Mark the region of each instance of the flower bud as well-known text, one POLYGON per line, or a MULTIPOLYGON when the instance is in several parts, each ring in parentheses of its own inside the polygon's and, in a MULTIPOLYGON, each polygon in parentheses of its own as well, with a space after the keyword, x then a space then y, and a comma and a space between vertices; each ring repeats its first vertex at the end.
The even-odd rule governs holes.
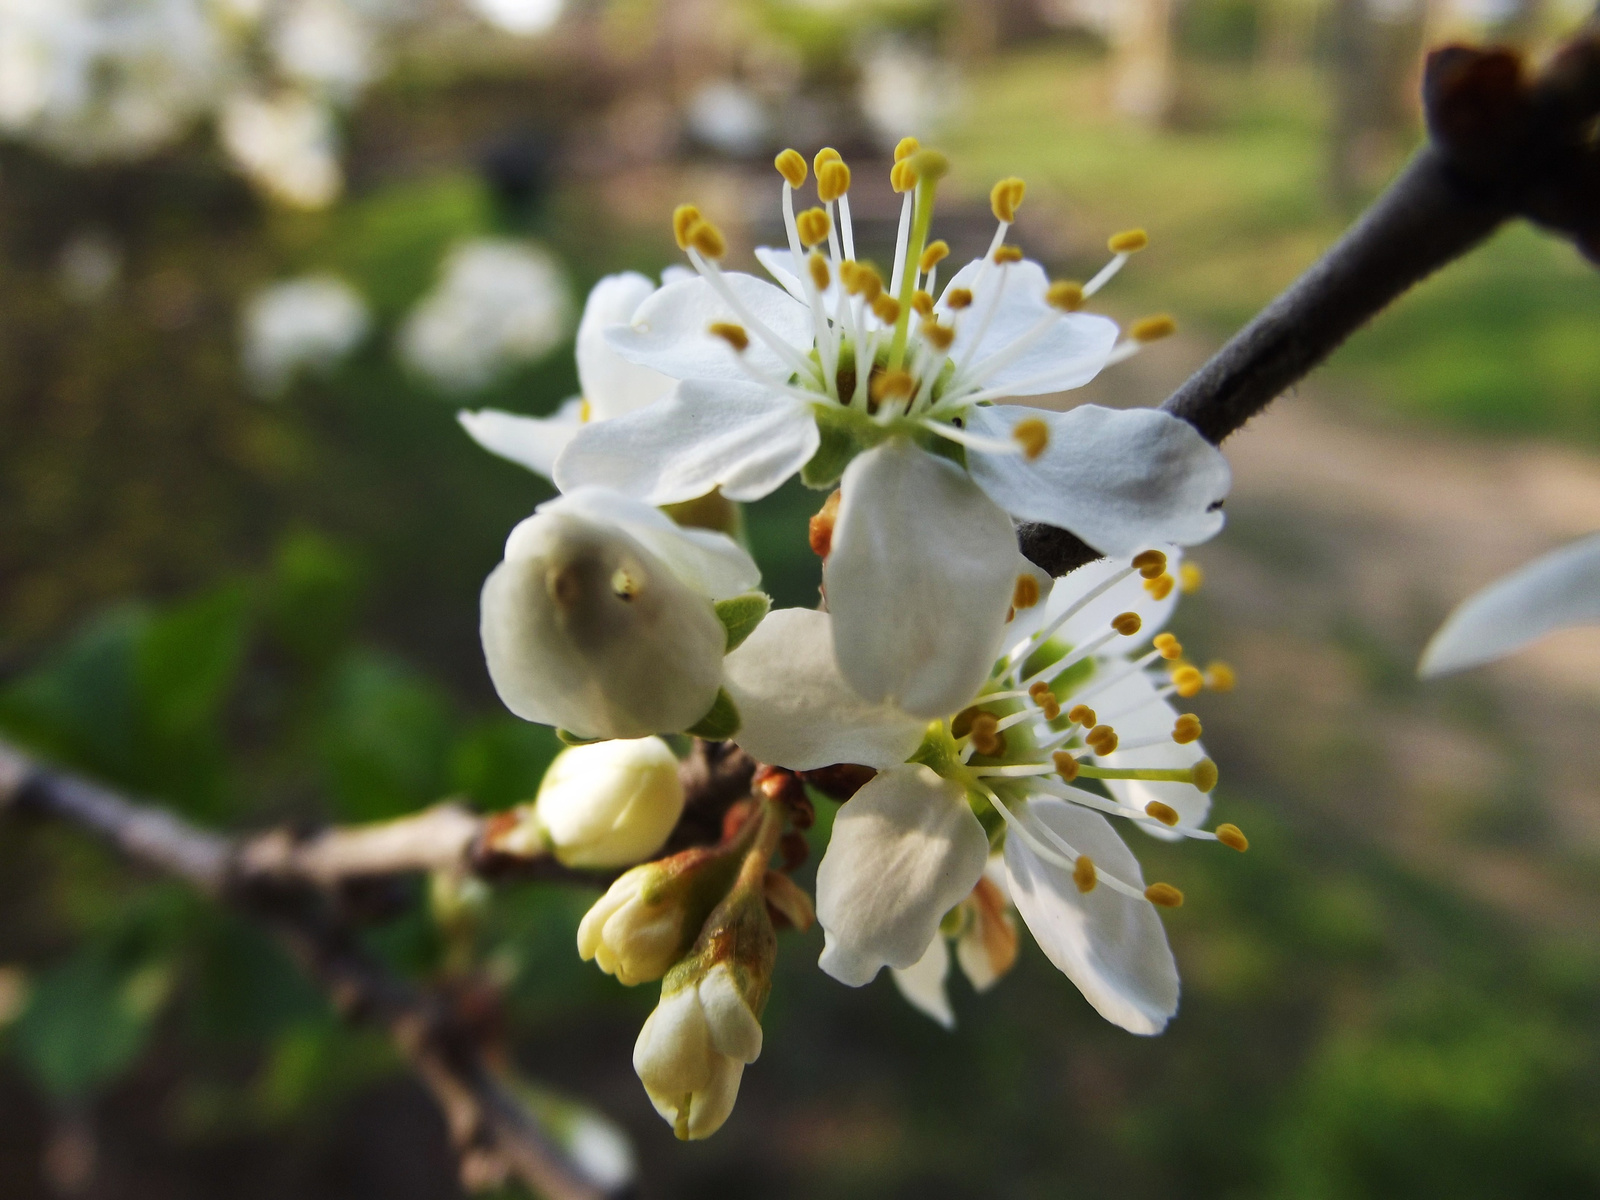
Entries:
POLYGON ((563 497, 518 525, 508 539, 504 561, 490 574, 482 590, 480 631, 490 676, 504 704, 523 719, 559 726, 585 738, 631 738, 686 729, 704 717, 717 697, 727 636, 709 597, 686 582, 629 527, 565 505, 573 497, 563 497))
POLYGON ((650 857, 663 844, 682 812, 684 797, 675 756, 663 740, 653 737, 629 740, 613 740, 568 748, 559 754, 546 771, 535 804, 538 830, 558 860, 573 867, 607 867, 629 865, 650 857))

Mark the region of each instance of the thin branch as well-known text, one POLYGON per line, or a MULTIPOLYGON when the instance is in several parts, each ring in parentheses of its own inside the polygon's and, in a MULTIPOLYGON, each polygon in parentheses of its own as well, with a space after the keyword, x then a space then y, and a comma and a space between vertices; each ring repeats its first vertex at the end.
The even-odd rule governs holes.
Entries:
MULTIPOLYGON (((1477 246, 1506 221, 1519 215, 1569 238, 1590 258, 1600 263, 1600 147, 1594 124, 1600 109, 1600 18, 1596 18, 1530 79, 1517 56, 1508 51, 1447 47, 1430 54, 1423 86, 1430 139, 1377 201, 1339 241, 1178 389, 1162 407, 1192 423, 1210 441, 1218 444, 1327 358, 1346 338, 1418 281, 1477 246)), ((1059 576, 1101 555, 1068 531, 1029 522, 1018 527, 1022 552, 1044 569, 1059 576)))
MULTIPOLYGON (((487 1065, 471 1028, 444 1000, 394 975, 362 947, 350 929, 332 914, 326 895, 307 878, 236 869, 240 860, 232 840, 194 828, 169 812, 135 803, 107 789, 74 776, 42 767, 0 740, 0 811, 60 820, 97 837, 133 861, 177 877, 271 927, 321 985, 343 1016, 384 1027, 439 1103, 467 1171, 488 1161, 503 1165, 530 1186, 554 1200, 603 1200, 610 1193, 562 1151, 487 1065)), ((463 814, 435 808, 418 827, 464 829, 463 814)), ((372 863, 371 848, 378 839, 350 840, 372 863)))

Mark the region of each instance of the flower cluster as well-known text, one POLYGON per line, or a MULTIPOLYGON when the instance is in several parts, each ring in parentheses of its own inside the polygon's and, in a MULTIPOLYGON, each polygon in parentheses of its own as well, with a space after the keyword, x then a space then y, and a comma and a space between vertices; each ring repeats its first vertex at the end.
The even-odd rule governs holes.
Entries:
POLYGON ((944 157, 906 138, 896 150, 891 185, 904 196, 893 265, 887 274, 857 257, 849 204, 851 171, 835 151, 777 157, 787 247, 755 251, 774 283, 725 268, 726 237, 692 205, 674 212, 673 231, 693 270, 603 279, 588 299, 576 344, 582 394, 547 419, 490 410, 461 413, 463 427, 487 449, 552 478, 562 493, 515 529, 482 594, 482 641, 495 688, 510 709, 589 745, 566 751, 519 829, 570 862, 627 864, 657 853, 685 801, 665 780, 661 756, 654 734, 730 740, 760 764, 750 798, 728 811, 720 837, 625 872, 581 923, 579 952, 627 985, 661 979, 662 1001, 641 1032, 634 1063, 651 1099, 681 1137, 706 1137, 728 1117, 745 1065, 756 1059, 779 926, 823 926, 822 969, 845 984, 863 986, 887 966, 910 1001, 947 1025, 949 951, 980 990, 1002 976, 1018 953, 1013 907, 1048 957, 1106 1018, 1138 1034, 1158 1033, 1177 1009, 1178 977, 1157 910, 1183 901, 1171 884, 1146 882, 1113 819, 1158 836, 1248 845, 1236 826, 1205 827, 1217 771, 1200 747, 1200 721, 1173 701, 1232 685, 1227 667, 1195 668, 1163 624, 1199 571, 1179 556, 1220 529, 1229 468, 1191 426, 1156 409, 1038 409, 1008 402, 1074 388, 1173 328, 1167 317, 1119 327, 1082 307, 1146 242, 1140 230, 1111 238, 1112 261, 1087 284, 1055 280, 1006 240, 1025 192, 1020 179, 1001 180, 990 196, 998 227, 986 253, 939 281, 950 248, 931 234, 944 157), (828 494, 811 526, 811 547, 823 558, 823 607, 769 611, 756 564, 738 542, 738 502, 760 500, 793 476, 828 494), (1056 582, 1019 553, 1015 521, 1042 521, 1070 530, 1108 557, 1056 582), (815 905, 789 874, 804 858, 813 800, 802 778, 843 801, 817 873, 815 905), (796 195, 813 177, 819 204, 797 212, 796 195))

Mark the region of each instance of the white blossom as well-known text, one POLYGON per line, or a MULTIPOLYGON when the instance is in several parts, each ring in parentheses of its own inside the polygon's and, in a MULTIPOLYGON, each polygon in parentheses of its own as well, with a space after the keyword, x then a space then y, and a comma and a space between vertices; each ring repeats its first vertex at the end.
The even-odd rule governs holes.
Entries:
POLYGON ((301 370, 327 371, 366 338, 372 320, 366 304, 350 285, 332 275, 312 275, 272 284, 256 292, 245 304, 240 321, 245 372, 258 393, 270 396, 282 390, 301 370))
POLYGON ((325 103, 298 91, 285 91, 269 96, 241 92, 227 98, 218 120, 222 144, 239 169, 272 197, 293 208, 320 209, 335 201, 344 186, 333 115, 325 103))
POLYGON ((522 36, 533 36, 544 32, 553 26, 561 16, 564 5, 563 0, 467 0, 468 6, 489 23, 506 32, 522 36))
POLYGON ((640 862, 659 850, 680 817, 685 800, 675 755, 659 737, 605 741, 564 749, 551 764, 540 783, 535 810, 537 829, 559 861, 574 867, 615 867, 640 862))
POLYGON ((734 1106, 745 1065, 756 1060, 762 1048, 762 1030, 729 965, 720 962, 694 981, 673 991, 666 991, 641 1030, 634 1051, 634 1066, 653 1104, 683 1140, 695 1140, 708 1136, 723 1125, 734 1106))

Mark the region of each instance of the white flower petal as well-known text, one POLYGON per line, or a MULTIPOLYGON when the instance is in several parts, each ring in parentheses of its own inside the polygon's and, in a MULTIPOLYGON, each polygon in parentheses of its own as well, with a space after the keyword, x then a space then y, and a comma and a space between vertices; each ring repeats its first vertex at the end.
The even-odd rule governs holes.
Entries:
POLYGON ((908 968, 923 957, 945 914, 967 896, 984 870, 989 848, 982 828, 967 803, 963 787, 918 764, 897 767, 879 774, 840 808, 817 878, 817 916, 827 935, 819 964, 826 973, 853 987, 868 983, 883 966, 908 968))
POLYGON ((843 475, 841 504, 824 575, 840 671, 868 702, 894 704, 910 713, 930 718, 950 715, 967 704, 990 672, 1004 638, 1006 618, 1017 577, 1023 568, 1011 522, 951 461, 929 454, 905 439, 895 438, 854 459, 843 475))
MULTIPOLYGON (((1164 738, 1160 744, 1093 757, 1096 764, 1111 767, 1157 768, 1189 768, 1207 756, 1200 741, 1180 744, 1170 739, 1179 710, 1158 694, 1156 683, 1146 674, 1139 671, 1095 695, 1093 703, 1102 720, 1112 724, 1122 742, 1136 742, 1151 737, 1164 738)), ((1198 828, 1210 813, 1210 796, 1187 783, 1128 780, 1107 780, 1106 785, 1116 799, 1143 811, 1152 800, 1165 803, 1178 813, 1181 828, 1198 828)), ((1182 837, 1158 822, 1139 823, 1146 832, 1164 840, 1182 837)), ((1101 670, 1116 670, 1120 661, 1102 665, 1101 670)))
MULTIPOLYGON (((667 284, 641 303, 628 324, 611 326, 605 332, 605 342, 625 360, 650 368, 676 379, 748 379, 737 352, 725 341, 706 332, 713 322, 746 322, 706 280, 698 277, 667 284)), ((724 279, 745 310, 761 321, 770 332, 802 354, 809 354, 814 336, 810 311, 778 287, 750 275, 725 272, 724 279)), ((749 366, 775 378, 786 379, 794 372, 790 362, 767 344, 752 327, 746 357, 749 366)))
POLYGON ((861 764, 881 769, 902 765, 923 739, 926 723, 889 706, 868 704, 848 685, 835 663, 831 615, 814 610, 791 608, 772 611, 750 636, 724 660, 725 687, 741 714, 742 726, 733 739, 756 760, 794 770, 809 770, 841 762, 861 764))
POLYGON ((1541 556, 1463 601, 1434 636, 1422 656, 1418 674, 1430 678, 1482 664, 1511 653, 1560 628, 1600 621, 1600 535, 1593 535, 1541 556))
POLYGON ((1104 555, 1127 556, 1156 541, 1188 545, 1207 540, 1220 530, 1224 521, 1220 506, 1232 478, 1225 458, 1186 422, 1156 409, 1112 410, 1088 404, 1060 413, 1010 405, 978 407, 968 411, 967 426, 974 433, 1001 440, 1010 439, 1012 428, 1023 419, 1041 419, 1049 429, 1049 443, 1036 460, 1017 454, 996 454, 968 449, 969 473, 991 498, 1015 517, 1052 524, 1070 530, 1104 555))
MULTIPOLYGON (((760 584, 760 570, 748 553, 725 534, 710 530, 680 526, 649 503, 602 488, 578 488, 538 506, 537 513, 562 513, 619 527, 667 565, 685 585, 715 600, 726 599, 754 589, 760 584)), ((511 555, 511 541, 506 554, 511 555)))
POLYGON ((671 389, 674 380, 652 369, 635 364, 617 354, 605 341, 605 329, 630 322, 640 305, 657 289, 651 279, 634 271, 603 277, 589 293, 577 333, 575 357, 582 395, 590 404, 592 420, 605 420, 645 407, 671 389))
POLYGON ((669 395, 642 411, 585 427, 557 463, 554 477, 563 490, 599 485, 665 505, 696 498, 719 486, 729 499, 747 501, 765 497, 793 475, 815 454, 821 439, 809 404, 750 382, 696 380, 681 383, 669 395))
POLYGON ((762 1028, 738 987, 730 967, 719 963, 711 969, 698 985, 699 998, 709 1025, 712 1043, 717 1051, 745 1063, 753 1062, 759 1057, 763 1042, 762 1028))
POLYGON ((892 976, 897 987, 907 1001, 947 1030, 955 1028, 955 1018, 947 993, 946 982, 950 965, 950 955, 944 936, 935 936, 923 957, 911 967, 892 970, 892 976))
MULTIPOLYGON (((1095 1009, 1108 1020, 1136 1034, 1158 1034, 1178 1009, 1179 990, 1177 971, 1160 917, 1148 901, 1127 897, 1102 884, 1087 894, 1078 891, 1069 872, 1038 857, 1015 832, 1008 835, 1005 854, 1013 901, 1046 956, 1080 989, 1095 1009)), ((1136 886, 1143 886, 1139 864, 1103 816, 1055 799, 1036 798, 1028 801, 1031 812, 1082 854, 1088 854, 1098 867, 1136 886)))
POLYGON ((501 457, 525 467, 547 478, 552 476, 555 461, 582 426, 583 399, 575 397, 567 401, 551 417, 535 418, 493 409, 458 411, 458 422, 480 446, 501 457))

